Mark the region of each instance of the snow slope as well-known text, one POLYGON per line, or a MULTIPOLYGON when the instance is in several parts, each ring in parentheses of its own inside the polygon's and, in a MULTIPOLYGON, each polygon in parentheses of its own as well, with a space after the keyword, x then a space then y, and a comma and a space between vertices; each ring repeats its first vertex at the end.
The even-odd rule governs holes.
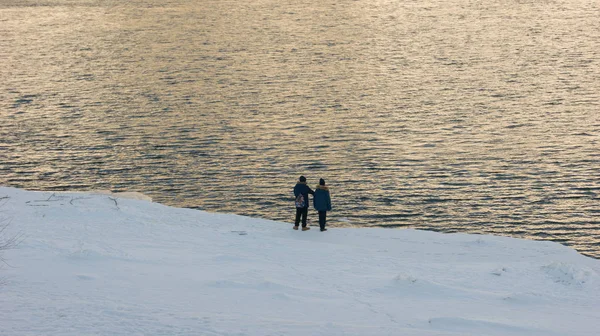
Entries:
POLYGON ((33 192, 0 187, 0 222, 10 223, 4 238, 21 232, 23 238, 19 248, 2 252, 8 263, 0 268, 0 335, 393 335, 570 335, 598 335, 600 324, 600 261, 583 256, 559 244, 480 235, 448 234, 411 230, 332 228, 328 232, 291 230, 291 224, 238 216, 167 207, 144 200, 121 198, 104 194, 33 192))

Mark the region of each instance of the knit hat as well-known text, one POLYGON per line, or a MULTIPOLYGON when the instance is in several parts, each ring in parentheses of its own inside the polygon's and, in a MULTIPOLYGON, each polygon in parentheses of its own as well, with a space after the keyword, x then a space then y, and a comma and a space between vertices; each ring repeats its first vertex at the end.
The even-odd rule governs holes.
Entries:
POLYGON ((299 181, 302 182, 306 182, 306 178, 304 176, 300 176, 299 181))
POLYGON ((319 184, 323 186, 325 185, 325 180, 321 178, 319 181, 319 184))

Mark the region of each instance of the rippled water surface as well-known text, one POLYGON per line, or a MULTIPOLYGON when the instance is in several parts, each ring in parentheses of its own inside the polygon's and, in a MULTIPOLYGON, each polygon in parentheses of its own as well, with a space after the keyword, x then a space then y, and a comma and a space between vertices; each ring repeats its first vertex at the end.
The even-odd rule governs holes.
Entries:
POLYGON ((323 176, 331 187, 334 210, 329 216, 330 225, 410 227, 453 232, 477 232, 558 241, 600 258, 600 2, 584 0, 197 0, 0 0, 0 184, 28 189, 141 191, 163 204, 291 221, 294 213, 291 189, 301 173, 314 185, 323 176))

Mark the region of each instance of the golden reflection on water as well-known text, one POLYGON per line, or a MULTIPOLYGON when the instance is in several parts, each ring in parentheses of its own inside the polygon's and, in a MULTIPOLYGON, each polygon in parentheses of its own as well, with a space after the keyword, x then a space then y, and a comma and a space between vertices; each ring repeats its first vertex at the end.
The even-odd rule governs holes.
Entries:
POLYGON ((104 189, 141 191, 166 204, 290 221, 292 214, 290 192, 296 178, 304 173, 312 186, 322 177, 331 185, 334 205, 330 225, 403 226, 450 231, 491 233, 565 242, 590 255, 600 256, 599 190, 600 70, 600 9, 597 3, 585 0, 484 2, 460 1, 242 1, 138 0, 131 2, 76 0, 0 0, 0 159, 0 183, 29 189, 104 189))

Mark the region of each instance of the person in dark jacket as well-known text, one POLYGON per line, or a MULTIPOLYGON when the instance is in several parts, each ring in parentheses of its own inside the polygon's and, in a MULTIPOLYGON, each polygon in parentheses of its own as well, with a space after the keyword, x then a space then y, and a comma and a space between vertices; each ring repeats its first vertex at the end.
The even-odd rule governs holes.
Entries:
POLYGON ((314 192, 307 184, 305 176, 300 176, 299 180, 294 188, 294 194, 296 198, 296 211, 295 224, 293 228, 295 230, 297 230, 301 219, 302 221, 302 232, 310 229, 307 225, 308 204, 309 204, 308 194, 313 194, 314 196, 314 192))
POLYGON ((326 223, 326 212, 332 210, 331 204, 331 200, 329 190, 325 184, 325 180, 321 178, 317 187, 314 194, 313 198, 314 208, 318 211, 319 217, 320 232, 327 231, 325 227, 326 223))

